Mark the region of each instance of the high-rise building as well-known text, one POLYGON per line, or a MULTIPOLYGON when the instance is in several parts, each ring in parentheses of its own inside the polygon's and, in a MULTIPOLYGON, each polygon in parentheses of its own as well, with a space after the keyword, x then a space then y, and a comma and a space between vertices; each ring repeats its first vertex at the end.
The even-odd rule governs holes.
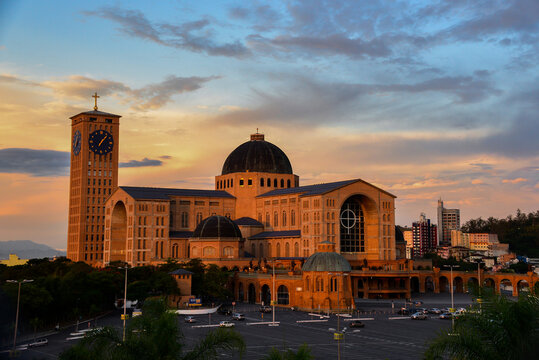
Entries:
POLYGON ((403 231, 403 235, 406 245, 406 258, 408 259, 412 259, 413 257, 413 231, 411 230, 405 230, 403 231))
POLYGON ((67 257, 73 261, 84 261, 90 264, 99 264, 103 262, 103 253, 105 226, 105 204, 106 200, 118 186, 118 158, 119 120, 121 116, 99 111, 97 105, 98 94, 94 94, 95 102, 94 110, 83 112, 72 117, 70 184, 67 253, 67 257))
POLYGON ((438 246, 451 246, 451 231, 460 229, 460 209, 447 209, 443 207, 443 202, 440 197, 438 201, 437 216, 438 214, 438 246))
POLYGON ((413 249, 413 257, 421 257, 427 253, 431 252, 436 250, 437 242, 437 236, 436 225, 431 224, 430 219, 427 219, 424 213, 421 213, 419 221, 412 223, 413 249))

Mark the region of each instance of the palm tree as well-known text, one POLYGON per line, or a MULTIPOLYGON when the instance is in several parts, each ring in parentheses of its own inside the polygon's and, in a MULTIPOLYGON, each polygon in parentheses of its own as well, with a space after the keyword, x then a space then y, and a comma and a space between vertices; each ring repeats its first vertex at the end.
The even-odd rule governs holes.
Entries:
POLYGON ((307 344, 303 344, 298 348, 297 353, 290 349, 284 351, 280 351, 273 347, 269 354, 263 360, 310 360, 315 358, 311 353, 311 351, 307 344))
POLYGON ((185 345, 180 341, 182 336, 177 323, 176 315, 166 312, 166 307, 164 301, 147 301, 143 309, 143 315, 133 319, 129 325, 125 341, 124 343, 116 329, 108 327, 92 332, 79 343, 60 355, 61 360, 143 360, 171 360, 175 359, 182 360, 200 359, 205 360, 216 359, 219 350, 238 350, 241 356, 245 349, 245 344, 240 334, 227 329, 218 329, 211 332, 189 351, 184 351, 185 345))
POLYGON ((431 343, 425 355, 427 359, 439 359, 446 358, 464 360, 495 360, 530 359, 535 358, 539 352, 539 298, 532 295, 520 297, 516 302, 501 296, 489 296, 484 300, 480 310, 478 304, 475 309, 456 319, 454 331, 450 333, 443 333, 431 343))

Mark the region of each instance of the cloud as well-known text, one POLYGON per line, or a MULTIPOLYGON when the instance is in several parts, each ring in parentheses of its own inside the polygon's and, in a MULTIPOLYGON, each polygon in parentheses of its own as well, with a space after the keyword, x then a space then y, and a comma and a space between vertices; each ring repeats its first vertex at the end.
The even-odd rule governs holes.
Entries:
POLYGON ((33 86, 38 85, 37 83, 23 79, 14 75, 8 74, 0 74, 0 83, 8 83, 15 84, 28 85, 33 86))
POLYGON ((86 15, 101 17, 112 21, 120 25, 120 31, 129 36, 144 39, 165 46, 197 52, 204 53, 208 55, 242 58, 250 55, 249 50, 239 41, 220 44, 212 40, 217 37, 212 30, 208 28, 210 24, 209 20, 205 19, 187 22, 176 25, 168 23, 152 24, 145 16, 142 12, 135 10, 127 10, 114 7, 106 7, 96 11, 86 11, 82 13, 86 15))
POLYGON ((162 166, 163 162, 160 160, 154 159, 144 158, 141 160, 130 160, 126 162, 123 162, 119 163, 119 167, 123 168, 144 167, 151 167, 162 166))
POLYGON ((126 102, 132 102, 132 109, 141 110, 154 110, 162 107, 171 101, 171 97, 175 95, 199 90, 205 82, 220 78, 216 76, 202 77, 181 77, 170 75, 161 82, 147 85, 137 89, 133 89, 123 83, 105 79, 95 79, 79 75, 73 75, 64 80, 46 81, 40 84, 49 88, 59 95, 79 99, 86 99, 95 91, 103 95, 111 95, 120 97, 126 102))
POLYGON ((524 178, 518 177, 520 178, 510 179, 504 179, 503 178, 502 183, 506 183, 517 184, 522 182, 526 182, 529 180, 524 178))
POLYGON ((474 185, 482 185, 486 183, 483 180, 479 179, 474 179, 470 182, 474 185))
POLYGON ((70 160, 70 153, 66 152, 51 150, 39 150, 24 148, 5 148, 0 150, 0 173, 20 173, 29 174, 33 176, 64 176, 68 175, 69 164, 70 160))

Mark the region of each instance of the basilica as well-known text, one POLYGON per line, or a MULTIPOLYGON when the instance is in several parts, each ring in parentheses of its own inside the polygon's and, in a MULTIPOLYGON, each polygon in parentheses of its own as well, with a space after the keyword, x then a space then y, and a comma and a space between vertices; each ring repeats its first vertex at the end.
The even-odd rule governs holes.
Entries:
MULTIPOLYGON (((308 310, 320 309, 326 311, 354 307, 354 298, 410 298, 412 291, 449 291, 448 276, 442 269, 414 265, 414 261, 405 259, 402 234, 395 226, 395 196, 359 178, 317 184, 303 185, 284 151, 270 142, 258 131, 225 158, 220 173, 215 178, 215 190, 118 186, 118 159, 119 115, 98 111, 96 94, 95 109, 72 116, 72 139, 67 256, 74 261, 84 261, 95 266, 104 266, 116 261, 126 262, 131 266, 155 265, 173 259, 182 262, 197 258, 207 264, 214 264, 235 272, 230 286, 236 300, 265 304, 273 303, 308 310)), ((462 274, 455 278, 457 292, 462 292, 479 279, 472 274, 462 274)), ((483 278, 497 288, 500 278, 483 278)))

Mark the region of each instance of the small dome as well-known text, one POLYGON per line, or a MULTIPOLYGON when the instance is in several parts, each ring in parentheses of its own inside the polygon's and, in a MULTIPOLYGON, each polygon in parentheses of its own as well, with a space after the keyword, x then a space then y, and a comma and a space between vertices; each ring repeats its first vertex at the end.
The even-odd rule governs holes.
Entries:
POLYGON ((285 153, 278 147, 271 143, 264 140, 264 135, 259 133, 251 135, 251 140, 242 144, 232 151, 225 161, 222 170, 222 175, 241 172, 261 172, 283 174, 293 174, 291 164, 285 153))
POLYGON ((193 234, 193 238, 241 238, 242 236, 241 232, 239 228, 233 221, 226 217, 222 216, 210 216, 202 221, 196 228, 193 234))
POLYGON ((311 271, 321 271, 328 272, 326 271, 343 272, 351 272, 351 267, 348 261, 341 255, 337 253, 332 251, 328 251, 331 247, 329 244, 335 245, 328 242, 323 242, 319 244, 319 252, 317 252, 312 255, 307 259, 302 268, 302 271, 306 272, 311 271), (321 247, 325 248, 320 252, 321 247))

